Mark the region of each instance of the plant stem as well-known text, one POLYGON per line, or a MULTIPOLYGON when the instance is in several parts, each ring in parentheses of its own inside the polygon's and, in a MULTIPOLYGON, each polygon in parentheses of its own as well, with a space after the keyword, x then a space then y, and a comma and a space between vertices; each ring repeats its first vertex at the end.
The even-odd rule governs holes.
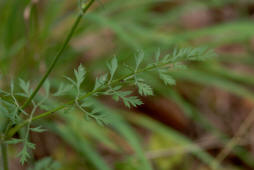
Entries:
MULTIPOLYGON (((63 44, 59 51, 55 57, 52 63, 47 71, 33 92, 30 96, 24 103, 20 108, 19 112, 27 107, 36 95, 48 77, 50 73, 51 73, 60 57, 66 48, 70 41, 81 20, 84 15, 94 2, 96 0, 90 0, 81 10, 81 11, 77 17, 72 27, 63 44)), ((7 131, 9 131, 9 129, 7 126, 7 131)), ((7 125, 9 125, 9 122, 7 122, 7 125)))
POLYGON ((37 94, 41 87, 44 83, 48 77, 49 75, 52 71, 56 64, 63 52, 66 48, 69 42, 78 26, 82 18, 87 11, 93 3, 96 0, 90 0, 88 4, 84 7, 77 17, 74 24, 73 25, 62 46, 57 54, 54 59, 48 70, 40 81, 39 83, 31 95, 25 102, 21 107, 21 109, 23 109, 30 104, 30 103, 35 96, 37 94))
MULTIPOLYGON (((22 123, 18 124, 9 130, 6 137, 7 137, 7 139, 12 137, 16 132, 27 124, 31 121, 35 121, 46 117, 56 112, 65 108, 70 105, 74 104, 77 100, 75 99, 74 99, 64 104, 49 111, 43 113, 39 115, 32 118, 32 120, 30 120, 28 119, 23 121, 22 123)), ((150 66, 136 71, 123 76, 113 81, 105 87, 106 86, 103 86, 88 93, 84 95, 79 98, 78 101, 82 100, 108 87, 108 86, 112 86, 126 79, 135 75, 136 74, 152 70, 159 67, 163 67, 169 64, 170 63, 161 63, 159 64, 150 66)))
POLYGON ((8 170, 9 169, 8 166, 8 159, 7 148, 7 144, 4 144, 2 141, 1 145, 1 149, 2 159, 3 170, 8 170))

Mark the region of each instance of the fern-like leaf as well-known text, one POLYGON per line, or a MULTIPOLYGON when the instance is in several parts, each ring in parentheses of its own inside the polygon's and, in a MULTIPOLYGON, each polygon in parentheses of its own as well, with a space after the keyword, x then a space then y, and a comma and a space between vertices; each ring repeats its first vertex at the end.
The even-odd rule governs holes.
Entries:
POLYGON ((143 82, 139 81, 136 83, 136 84, 138 88, 139 94, 143 96, 149 96, 153 95, 153 91, 151 87, 147 84, 143 82))
POLYGON ((110 78, 109 82, 112 80, 115 73, 118 67, 118 62, 116 56, 114 57, 113 58, 108 64, 107 62, 107 66, 109 70, 110 74, 110 78))

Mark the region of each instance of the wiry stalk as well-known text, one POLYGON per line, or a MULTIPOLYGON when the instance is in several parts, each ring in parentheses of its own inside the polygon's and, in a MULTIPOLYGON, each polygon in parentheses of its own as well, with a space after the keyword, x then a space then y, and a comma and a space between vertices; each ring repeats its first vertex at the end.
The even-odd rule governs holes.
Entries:
MULTIPOLYGON (((58 52, 49 68, 45 74, 42 78, 37 86, 30 96, 20 108, 20 110, 22 110, 26 108, 30 103, 36 95, 48 77, 54 68, 61 56, 64 51, 69 43, 82 18, 94 2, 96 0, 91 0, 86 4, 82 5, 81 10, 74 23, 62 46, 58 52)), ((6 144, 2 143, 1 144, 1 149, 3 162, 3 166, 4 170, 8 170, 8 165, 7 148, 6 144)), ((9 131, 10 125, 10 121, 6 122, 6 128, 5 139, 8 138, 9 131)), ((18 124, 17 126, 19 126, 18 124)))
POLYGON ((31 95, 25 102, 22 106, 21 109, 23 109, 29 105, 32 100, 38 92, 48 77, 49 75, 52 71, 56 64, 63 52, 66 48, 69 42, 78 26, 82 18, 87 11, 93 3, 96 0, 90 0, 88 4, 83 7, 81 12, 79 14, 75 21, 75 22, 72 27, 67 37, 59 51, 55 57, 52 63, 47 71, 31 95))
MULTIPOLYGON (((90 96, 107 88, 108 87, 115 85, 122 82, 122 81, 132 77, 137 74, 140 73, 153 70, 154 69, 161 67, 167 66, 170 62, 168 63, 160 63, 156 65, 152 65, 150 66, 136 71, 123 76, 113 81, 105 87, 106 86, 103 86, 84 95, 79 98, 78 99, 78 101, 82 100, 90 96)), ((7 135, 7 138, 11 138, 16 132, 27 124, 31 121, 35 121, 46 117, 69 106, 73 104, 77 101, 77 99, 74 99, 62 105, 49 111, 43 113, 39 115, 32 118, 32 120, 26 119, 28 120, 25 120, 21 123, 10 129, 7 135)))

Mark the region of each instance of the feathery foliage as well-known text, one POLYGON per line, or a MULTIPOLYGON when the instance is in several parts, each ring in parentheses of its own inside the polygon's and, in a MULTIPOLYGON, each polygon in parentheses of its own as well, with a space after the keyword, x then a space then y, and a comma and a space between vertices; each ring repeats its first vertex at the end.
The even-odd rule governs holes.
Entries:
MULTIPOLYGON (((213 52, 204 48, 182 48, 176 49, 170 54, 162 56, 160 50, 156 50, 155 59, 152 63, 147 63, 146 58, 144 51, 140 50, 133 56, 134 65, 121 64, 115 55, 106 65, 108 71, 95 78, 94 85, 91 89, 86 88, 87 72, 84 66, 80 64, 77 69, 74 69, 74 75, 71 77, 64 76, 67 82, 61 82, 59 86, 52 85, 49 79, 50 74, 57 64, 79 24, 83 16, 91 5, 93 4, 94 0, 80 0, 79 5, 80 11, 72 27, 63 44, 53 60, 50 66, 37 85, 33 84, 33 80, 27 81, 20 79, 17 81, 11 81, 9 90, 4 90, 0 89, 0 115, 6 118, 7 122, 4 122, 4 129, 1 134, 1 144, 13 145, 18 144, 24 145, 17 155, 19 157, 22 164, 26 163, 32 156, 31 152, 36 146, 40 148, 30 141, 30 132, 42 133, 47 130, 39 120, 58 112, 62 112, 72 114, 71 112, 74 108, 80 111, 86 121, 93 121, 101 126, 110 125, 119 129, 131 143, 131 144, 137 148, 136 140, 130 139, 133 137, 124 131, 128 128, 121 125, 114 124, 114 120, 106 113, 104 109, 100 108, 92 99, 101 96, 111 96, 116 102, 120 102, 130 109, 142 105, 143 103, 139 96, 151 96, 155 93, 153 87, 145 77, 143 77, 143 73, 148 73, 150 72, 157 73, 158 77, 167 85, 175 85, 176 83, 171 71, 175 69, 182 69, 188 61, 201 61, 215 55, 213 52), (49 101, 53 99, 58 101, 67 100, 63 96, 69 94, 73 94, 75 90, 75 94, 70 100, 68 101, 58 105, 52 106, 49 101), (130 71, 124 74, 120 70, 124 70, 127 66, 130 71), (13 136, 19 131, 19 135, 13 136)), ((58 165, 49 158, 44 158, 29 169, 57 169, 58 165)), ((15 47, 17 52, 24 47, 24 40, 20 40, 15 47)), ((125 37, 127 42, 132 41, 125 37)), ((138 149, 140 154, 142 149, 138 149)))
POLYGON ((135 68, 125 75, 117 75, 117 70, 125 66, 119 66, 117 57, 114 57, 107 65, 109 71, 101 76, 97 77, 94 84, 94 88, 90 91, 86 92, 81 88, 86 76, 85 68, 81 65, 79 65, 78 70, 74 69, 74 75, 75 79, 68 77, 64 77, 71 83, 63 85, 61 82, 56 93, 51 94, 49 81, 46 81, 44 88, 44 97, 40 98, 36 98, 32 100, 33 108, 30 114, 23 111, 28 118, 25 121, 20 115, 16 114, 20 107, 16 98, 17 95, 27 98, 30 96, 31 92, 30 83, 20 79, 19 84, 22 92, 16 93, 14 91, 14 84, 11 85, 11 92, 2 92, 11 98, 13 100, 9 102, 1 99, 1 112, 12 119, 12 124, 16 126, 9 130, 9 138, 13 136, 20 129, 25 126, 26 128, 26 133, 24 139, 8 139, 7 143, 10 144, 23 143, 23 148, 18 155, 22 164, 30 158, 29 150, 34 149, 35 145, 29 142, 29 132, 31 131, 40 133, 45 131, 41 126, 31 127, 31 123, 36 120, 40 119, 60 110, 75 106, 83 112, 87 120, 93 119, 100 125, 106 125, 111 123, 110 118, 100 109, 89 100, 89 97, 96 97, 103 95, 111 96, 116 101, 122 101, 125 106, 129 108, 138 106, 144 103, 137 96, 133 95, 134 91, 132 90, 124 90, 128 87, 137 87, 139 94, 145 96, 153 95, 153 90, 151 86, 147 84, 141 73, 149 72, 157 69, 159 77, 163 80, 166 85, 174 85, 176 80, 169 74, 174 68, 173 66, 189 60, 203 60, 203 58, 211 57, 213 53, 200 48, 196 49, 181 49, 176 51, 171 55, 167 55, 160 57, 157 51, 155 60, 153 64, 145 63, 142 64, 145 55, 143 51, 139 51, 135 57, 135 68), (46 100, 51 96, 60 96, 64 93, 68 93, 72 86, 74 86, 77 92, 75 98, 69 102, 51 110, 46 110, 46 112, 34 117, 34 115, 40 105, 43 105, 46 100), (187 52, 192 54, 188 56, 187 52))

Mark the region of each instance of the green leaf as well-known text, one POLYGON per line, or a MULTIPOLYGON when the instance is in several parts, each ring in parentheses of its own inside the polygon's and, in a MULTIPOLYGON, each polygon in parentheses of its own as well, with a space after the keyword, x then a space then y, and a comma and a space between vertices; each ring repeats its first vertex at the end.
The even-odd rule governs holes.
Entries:
POLYGON ((6 141, 5 143, 8 144, 16 144, 20 143, 24 141, 23 139, 19 139, 13 138, 11 139, 6 141))
POLYGON ((115 73, 118 67, 118 62, 116 56, 114 56, 112 60, 108 63, 107 62, 107 66, 110 72, 110 77, 111 75, 109 83, 111 80, 112 80, 115 73))
POLYGON ((144 54, 143 50, 138 50, 137 54, 135 55, 136 67, 136 71, 144 59, 144 54))
POLYGON ((163 57, 162 62, 166 63, 167 62, 169 61, 170 57, 170 55, 168 54, 163 57))
POLYGON ((107 125, 111 122, 110 121, 107 116, 108 115, 104 113, 103 110, 102 110, 98 108, 94 108, 90 114, 88 115, 91 116, 96 122, 96 123, 100 125, 101 126, 107 125))
POLYGON ((139 94, 143 96, 149 96, 153 95, 153 91, 151 87, 145 83, 139 81, 135 84, 137 85, 139 94))
POLYGON ((133 92, 129 91, 113 91, 113 93, 109 95, 113 95, 113 99, 116 101, 119 101, 121 97, 122 98, 123 98, 131 94, 133 92))
POLYGON ((122 98, 125 105, 129 108, 133 106, 134 107, 136 107, 143 104, 143 102, 136 96, 129 96, 131 97, 122 98))
POLYGON ((45 91, 46 93, 47 98, 48 97, 50 93, 50 83, 47 79, 47 81, 45 81, 44 86, 45 91))
POLYGON ((84 67, 80 64, 78 68, 78 70, 74 69, 74 72, 76 80, 76 84, 77 88, 80 88, 80 86, 84 80, 85 79, 86 71, 84 67))
POLYGON ((166 70, 161 70, 163 69, 159 70, 159 76, 161 80, 164 80, 162 81, 166 84, 164 85, 175 85, 176 83, 176 82, 171 75, 168 74, 166 70))
POLYGON ((65 76, 64 77, 65 79, 69 81, 75 86, 77 86, 76 82, 69 77, 65 76))
POLYGON ((54 96, 62 96, 69 92, 72 88, 73 86, 72 85, 68 85, 61 83, 58 89, 53 95, 54 96))
POLYGON ((193 60, 202 61, 208 58, 210 58, 216 56, 216 53, 213 51, 206 48, 201 47, 199 48, 183 48, 179 49, 175 48, 173 52, 173 56, 172 61, 176 61, 193 60))
POLYGON ((28 152, 27 147, 22 147, 24 148, 20 151, 22 152, 19 152, 17 156, 20 157, 20 162, 23 166, 24 164, 30 157, 29 153, 28 152))
POLYGON ((95 90, 102 86, 106 84, 107 80, 108 74, 105 74, 101 76, 96 78, 94 89, 95 90))
POLYGON ((131 106, 135 107, 144 103, 136 96, 128 96, 133 92, 129 91, 115 91, 115 93, 113 95, 113 99, 117 101, 119 101, 119 99, 123 99, 122 100, 126 107, 127 106, 129 108, 133 107, 131 106))
POLYGON ((27 141, 26 143, 28 148, 31 149, 35 149, 35 144, 32 143, 27 141))
POLYGON ((25 162, 31 157, 28 150, 31 149, 35 149, 35 144, 28 142, 30 141, 26 141, 25 140, 24 145, 22 149, 18 154, 17 156, 20 157, 20 161, 23 166, 25 162))
POLYGON ((16 113, 18 113, 18 109, 17 106, 4 100, 0 98, 0 113, 3 113, 3 115, 10 119, 13 123, 17 123, 15 122, 20 118, 18 114, 16 113))
POLYGON ((155 61, 158 62, 159 62, 161 53, 160 54, 160 49, 158 49, 155 54, 155 61))
POLYGON ((10 118, 10 116, 9 111, 5 108, 7 107, 3 106, 0 102, 0 113, 4 115, 5 116, 10 118))
POLYGON ((42 129, 41 126, 37 126, 39 127, 31 128, 30 129, 31 131, 41 133, 47 131, 46 129, 42 129))
POLYGON ((81 105, 81 107, 88 108, 86 107, 90 107, 94 104, 93 103, 88 101, 84 101, 81 105))
POLYGON ((101 94, 108 95, 114 95, 116 92, 122 88, 122 86, 118 85, 120 86, 116 86, 112 88, 110 88, 101 94))
POLYGON ((25 82, 23 79, 19 79, 19 85, 22 90, 23 90, 26 95, 26 96, 30 96, 31 93, 30 88, 30 83, 29 82, 25 82))

